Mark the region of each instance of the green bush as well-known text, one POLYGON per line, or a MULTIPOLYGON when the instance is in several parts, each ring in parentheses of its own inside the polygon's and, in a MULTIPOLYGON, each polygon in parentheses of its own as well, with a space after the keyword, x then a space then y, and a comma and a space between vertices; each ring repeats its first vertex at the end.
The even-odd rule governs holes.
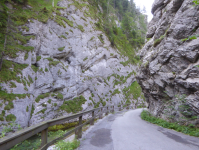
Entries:
POLYGON ((80 143, 81 142, 75 139, 71 142, 66 142, 62 140, 58 142, 57 143, 55 146, 58 150, 74 150, 79 147, 80 143))
POLYGON ((82 103, 83 105, 86 101, 86 100, 82 95, 78 97, 77 97, 72 100, 64 101, 63 105, 60 106, 60 110, 63 110, 69 113, 73 112, 71 113, 76 113, 80 111, 82 111, 83 107, 82 109, 82 103))
POLYGON ((13 102, 9 101, 8 106, 7 104, 4 108, 4 110, 9 110, 13 108, 14 108, 13 102))
POLYGON ((7 122, 11 121, 15 121, 16 120, 16 116, 12 114, 6 116, 6 121, 9 121, 7 122))
POLYGON ((60 93, 58 93, 57 96, 58 99, 62 99, 63 101, 63 95, 60 93))
POLYGON ((48 93, 44 93, 46 94, 42 94, 38 96, 35 100, 36 103, 37 101, 37 104, 40 100, 41 99, 45 99, 43 98, 49 97, 50 94, 48 93))

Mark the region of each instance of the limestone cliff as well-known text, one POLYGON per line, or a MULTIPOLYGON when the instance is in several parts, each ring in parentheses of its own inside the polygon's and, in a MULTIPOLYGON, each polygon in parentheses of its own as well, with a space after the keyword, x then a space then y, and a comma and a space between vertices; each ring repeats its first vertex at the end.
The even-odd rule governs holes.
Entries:
MULTIPOLYGON (((112 104, 116 105, 121 103, 132 102, 133 108, 144 103, 143 96, 135 78, 137 66, 130 64, 125 65, 122 63, 128 61, 129 58, 122 55, 118 49, 112 45, 105 33, 95 28, 99 20, 88 16, 89 8, 85 7, 90 3, 83 1, 61 0, 58 4, 57 10, 53 12, 51 17, 44 23, 35 19, 29 19, 25 26, 19 26, 19 30, 24 37, 29 37, 28 42, 24 44, 25 48, 32 47, 29 51, 17 51, 15 58, 9 53, 4 56, 4 60, 1 78, 1 96, 0 103, 1 121, 0 125, 6 125, 14 118, 23 128, 37 123, 64 115, 68 115, 93 108, 112 104), (5 71, 9 75, 6 77, 2 76, 5 71)), ((18 40, 22 45, 24 41, 18 40)), ((31 9, 28 5, 25 9, 31 9)), ((47 11, 45 7, 42 11, 47 11)), ((14 6, 10 6, 12 10, 14 6)))
POLYGON ((143 63, 141 67, 140 72, 137 78, 141 86, 147 101, 149 104, 149 109, 151 113, 159 117, 165 118, 174 121, 191 122, 197 126, 199 123, 198 119, 199 115, 199 39, 197 38, 199 33, 199 21, 198 17, 199 13, 199 7, 194 5, 193 0, 155 0, 152 10, 154 16, 148 27, 148 31, 146 36, 148 41, 143 48, 140 53, 143 63))

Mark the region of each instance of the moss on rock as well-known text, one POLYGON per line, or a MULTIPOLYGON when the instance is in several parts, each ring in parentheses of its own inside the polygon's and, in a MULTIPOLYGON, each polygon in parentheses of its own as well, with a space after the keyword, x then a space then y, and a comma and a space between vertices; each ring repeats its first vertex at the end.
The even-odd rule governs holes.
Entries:
POLYGON ((72 100, 66 101, 64 101, 63 105, 60 106, 60 110, 61 110, 65 111, 69 113, 73 112, 71 113, 76 113, 80 111, 82 111, 83 107, 82 109, 82 103, 83 105, 86 101, 86 100, 82 95, 78 97, 77 97, 72 100))

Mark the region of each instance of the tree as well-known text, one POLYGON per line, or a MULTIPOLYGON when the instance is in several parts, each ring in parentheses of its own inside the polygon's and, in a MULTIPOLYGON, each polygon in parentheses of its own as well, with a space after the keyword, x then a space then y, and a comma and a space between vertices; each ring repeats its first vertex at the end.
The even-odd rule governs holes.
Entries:
POLYGON ((4 0, 0 2, 1 6, 0 13, 0 71, 1 71, 3 60, 6 43, 7 37, 7 25, 8 11, 7 13, 8 9, 7 6, 5 4, 5 0, 4 0))
POLYGON ((143 8, 142 13, 146 13, 146 7, 144 5, 143 8))

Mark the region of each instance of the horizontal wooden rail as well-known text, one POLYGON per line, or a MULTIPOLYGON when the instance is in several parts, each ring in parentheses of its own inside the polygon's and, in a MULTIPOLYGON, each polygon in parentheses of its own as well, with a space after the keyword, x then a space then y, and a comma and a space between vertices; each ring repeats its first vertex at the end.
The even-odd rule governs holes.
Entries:
MULTIPOLYGON (((113 106, 106 106, 104 107, 100 107, 90 110, 79 113, 69 116, 65 116, 47 121, 37 124, 22 130, 16 132, 1 139, 0 140, 0 150, 7 150, 18 144, 23 141, 31 137, 36 134, 41 132, 41 150, 46 150, 49 146, 53 144, 59 140, 62 139, 67 136, 76 131, 78 131, 78 138, 81 138, 82 134, 82 127, 88 123, 89 123, 89 121, 92 126, 94 124, 94 120, 98 115, 100 119, 101 117, 102 119, 103 109, 106 109, 106 115, 108 114, 109 110, 110 109, 107 109, 112 107, 112 112, 114 112, 115 107, 113 106), (75 128, 66 133, 61 137, 57 138, 53 140, 48 143, 47 142, 48 127, 59 124, 63 123, 72 119, 74 119, 78 118, 79 116, 79 126, 78 126, 75 128), (92 118, 90 119, 84 123, 82 123, 83 114, 84 115, 89 113, 92 113, 92 118), (95 111, 99 111, 100 109, 100 113, 97 115, 95 115, 95 111)), ((122 105, 118 105, 119 109, 120 111, 122 107, 122 105)), ((127 106, 128 108, 128 103, 127 106)))

